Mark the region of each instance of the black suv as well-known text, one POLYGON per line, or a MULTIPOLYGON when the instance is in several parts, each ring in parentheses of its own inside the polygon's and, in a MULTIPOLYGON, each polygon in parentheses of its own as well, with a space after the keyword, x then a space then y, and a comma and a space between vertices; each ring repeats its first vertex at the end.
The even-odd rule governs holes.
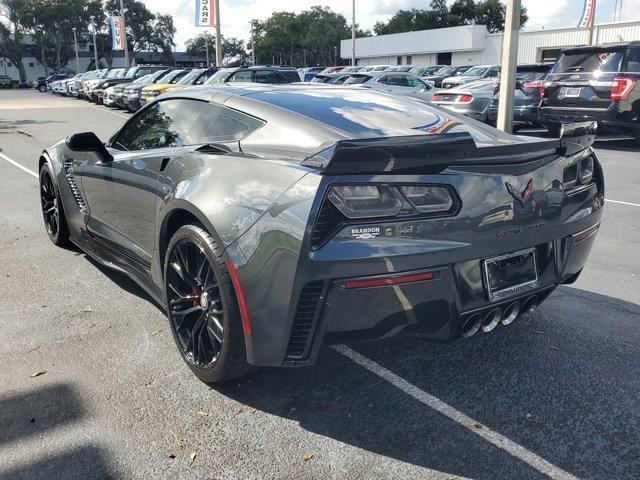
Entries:
POLYGON ((227 68, 220 70, 209 79, 205 84, 217 84, 239 82, 278 84, 287 83, 300 82, 300 77, 296 69, 292 67, 254 66, 241 66, 243 67, 227 68))
POLYGON ((613 44, 579 47, 564 50, 547 77, 543 98, 540 107, 540 118, 552 134, 559 135, 562 123, 586 121, 598 121, 599 128, 627 132, 634 136, 636 142, 640 147, 640 41, 613 44))

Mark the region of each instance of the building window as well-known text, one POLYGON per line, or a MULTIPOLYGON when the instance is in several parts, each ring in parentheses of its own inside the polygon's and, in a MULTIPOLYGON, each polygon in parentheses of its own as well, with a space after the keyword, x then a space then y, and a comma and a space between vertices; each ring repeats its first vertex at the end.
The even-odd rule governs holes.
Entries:
POLYGON ((34 63, 33 62, 29 62, 28 66, 30 67, 34 67, 34 63))
POLYGON ((560 55, 562 51, 562 49, 546 49, 541 51, 541 62, 555 62, 558 58, 560 55))
POLYGON ((12 67, 12 63, 7 61, 7 67, 12 67))
POLYGON ((451 65, 452 61, 452 52, 441 52, 437 54, 437 64, 440 65, 451 65))
POLYGON ((397 56, 396 62, 397 62, 396 64, 398 65, 402 65, 402 56, 397 56))
POLYGON ((412 63, 412 55, 407 55, 406 59, 406 63, 407 65, 411 65, 412 63))

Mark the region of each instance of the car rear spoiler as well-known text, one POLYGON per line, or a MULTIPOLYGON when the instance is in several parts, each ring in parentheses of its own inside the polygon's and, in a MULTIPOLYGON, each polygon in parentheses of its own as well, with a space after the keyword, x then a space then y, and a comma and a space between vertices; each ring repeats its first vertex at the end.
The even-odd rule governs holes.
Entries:
POLYGON ((471 135, 467 132, 346 140, 342 140, 304 160, 302 165, 318 169, 327 175, 372 174, 437 174, 452 166, 481 165, 515 165, 558 156, 570 156, 591 146, 595 137, 595 124, 591 122, 565 125, 560 139, 537 139, 533 141, 494 144, 486 146, 478 146, 471 135))

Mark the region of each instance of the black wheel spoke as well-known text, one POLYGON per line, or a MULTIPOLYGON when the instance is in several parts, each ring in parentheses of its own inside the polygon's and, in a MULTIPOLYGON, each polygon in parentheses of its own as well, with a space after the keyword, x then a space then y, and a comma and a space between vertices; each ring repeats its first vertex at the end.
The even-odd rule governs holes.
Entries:
POLYGON ((198 244, 185 240, 181 240, 175 244, 169 253, 166 287, 170 321, 179 344, 187 361, 199 367, 207 367, 216 361, 222 348, 224 336, 224 324, 225 312, 222 306, 221 295, 212 266, 205 251, 198 244))
POLYGON ((46 170, 41 176, 40 185, 41 194, 40 195, 43 217, 47 231, 52 236, 57 234, 59 227, 59 209, 56 200, 56 195, 51 176, 46 170))

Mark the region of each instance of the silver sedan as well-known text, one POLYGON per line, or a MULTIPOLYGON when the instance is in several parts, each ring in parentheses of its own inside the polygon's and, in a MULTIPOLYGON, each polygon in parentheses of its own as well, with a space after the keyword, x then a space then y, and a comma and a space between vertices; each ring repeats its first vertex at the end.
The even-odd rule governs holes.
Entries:
POLYGON ((404 72, 390 71, 382 71, 378 72, 371 71, 363 73, 359 72, 351 75, 344 83, 344 85, 352 85, 360 87, 384 92, 411 96, 425 100, 431 99, 434 88, 421 79, 414 75, 404 72))
POLYGON ((487 122, 489 109, 495 92, 496 84, 495 79, 483 79, 463 85, 454 89, 445 89, 435 92, 432 96, 432 103, 483 122, 487 122))

